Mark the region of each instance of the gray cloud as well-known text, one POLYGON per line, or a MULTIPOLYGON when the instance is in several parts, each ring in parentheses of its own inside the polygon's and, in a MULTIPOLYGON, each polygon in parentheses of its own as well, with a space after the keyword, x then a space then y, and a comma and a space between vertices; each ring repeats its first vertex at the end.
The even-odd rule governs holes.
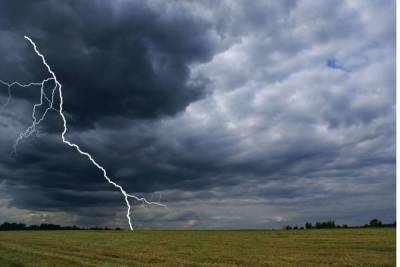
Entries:
MULTIPOLYGON (((394 220, 395 208, 395 53, 394 2, 378 3, 373 1, 328 3, 321 1, 255 1, 250 4, 230 1, 208 2, 169 2, 151 1, 144 4, 135 1, 115 3, 96 1, 89 4, 72 1, 53 2, 27 3, 20 11, 10 2, 2 4, 0 53, 6 62, 0 67, 1 79, 36 80, 44 75, 39 63, 21 37, 28 32, 35 39, 64 86, 65 106, 72 127, 69 137, 95 156, 106 168, 114 179, 130 191, 156 198, 160 194, 171 210, 135 208, 136 224, 142 227, 263 227, 321 219, 335 219, 342 223, 365 223, 369 218, 378 216, 387 221, 394 220)), ((18 218, 29 221, 47 220, 56 222, 70 214, 74 222, 86 225, 124 225, 122 197, 110 187, 91 164, 59 141, 60 120, 55 113, 47 119, 38 136, 22 142, 17 158, 9 158, 9 151, 18 132, 29 124, 32 101, 37 101, 38 91, 14 88, 15 97, 1 114, 1 190, 5 196, 0 208, 1 218, 18 218)), ((6 93, 4 89, 0 100, 5 100, 6 93)))
MULTIPOLYGON (((12 45, 17 42, 24 43, 23 35, 27 35, 34 39, 42 50, 46 52, 46 57, 65 88, 65 108, 73 118, 70 124, 85 127, 91 126, 93 122, 103 117, 154 118, 164 115, 172 115, 184 109, 189 103, 203 97, 208 82, 200 77, 190 77, 189 64, 209 61, 217 48, 217 36, 204 19, 190 16, 188 8, 171 4, 164 7, 170 9, 170 13, 164 13, 141 1, 125 1, 118 4, 107 1, 82 2, 76 1, 64 1, 57 3, 49 1, 16 3, 6 1, 1 6, 2 14, 1 22, 5 46, 14 49, 20 49, 19 54, 14 51, 3 66, 3 79, 18 78, 23 80, 46 75, 44 69, 32 53, 30 46, 12 45), (7 70, 15 67, 15 73, 7 70)), ((28 95, 21 93, 15 96, 33 97, 32 93, 28 95)), ((1 52, 8 55, 8 49, 1 52)))

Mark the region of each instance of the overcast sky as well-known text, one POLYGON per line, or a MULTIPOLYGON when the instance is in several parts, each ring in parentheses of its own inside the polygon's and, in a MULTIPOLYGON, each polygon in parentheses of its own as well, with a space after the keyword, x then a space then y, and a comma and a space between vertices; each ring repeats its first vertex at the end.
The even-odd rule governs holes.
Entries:
MULTIPOLYGON (((395 1, 326 1, 322 0, 286 1, 140 1, 130 0, 108 1, 0 1, 0 79, 6 81, 37 82, 50 76, 24 35, 34 40, 63 85, 64 107, 69 127, 67 138, 78 144, 106 168, 112 178, 129 192, 164 202, 170 210, 150 206, 146 208, 134 203, 133 227, 255 228, 260 227, 280 227, 286 224, 302 224, 306 221, 334 219, 337 223, 364 224, 376 216, 387 223, 395 221, 395 1)), ((22 88, 12 87, 12 100, 7 104, 7 86, 0 86, 0 220, 30 223, 57 223, 66 225, 128 227, 125 215, 126 207, 121 193, 108 183, 89 161, 61 142, 62 122, 56 111, 49 113, 36 135, 22 141, 15 156, 10 156, 15 139, 32 123, 31 113, 34 104, 40 101, 40 87, 22 88)))

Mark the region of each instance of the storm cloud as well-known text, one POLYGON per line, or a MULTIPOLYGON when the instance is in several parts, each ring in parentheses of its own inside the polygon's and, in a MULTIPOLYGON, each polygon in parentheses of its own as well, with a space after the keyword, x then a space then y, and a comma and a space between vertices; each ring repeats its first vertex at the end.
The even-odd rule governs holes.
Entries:
MULTIPOLYGON (((23 35, 27 35, 36 40, 39 47, 46 52, 46 57, 64 86, 70 89, 65 91, 66 103, 66 109, 74 118, 73 123, 86 126, 101 118, 108 117, 141 118, 154 118, 165 115, 172 115, 182 110, 190 103, 202 97, 206 92, 206 78, 195 77, 191 80, 189 65, 196 63, 209 61, 217 48, 217 35, 206 22, 196 18, 192 12, 183 6, 167 5, 167 13, 151 7, 150 3, 135 1, 126 1, 122 3, 116 3, 112 1, 62 1, 58 3, 52 1, 22 2, 3 1, 0 7, 1 13, 2 37, 7 47, 7 41, 24 43, 23 35)), ((3 64, 4 70, 17 64, 16 69, 28 69, 27 77, 40 77, 44 71, 28 46, 24 45, 21 49, 24 56, 18 59, 21 55, 14 51, 15 56, 8 56, 7 65, 3 64)), ((2 50, 2 57, 7 58, 8 50, 2 50)))
MULTIPOLYGON (((388 222, 395 219, 395 25, 394 2, 360 1, 305 1, 253 1, 249 3, 237 1, 145 1, 19 1, 3 1, 0 5, 0 80, 38 81, 49 75, 23 36, 27 35, 33 38, 63 85, 64 105, 70 129, 68 137, 92 154, 127 191, 161 200, 170 207, 170 211, 155 208, 135 209, 134 223, 143 227, 277 227, 289 223, 302 223, 306 220, 334 219, 341 223, 359 224, 377 216, 388 222)), ((32 105, 39 101, 39 88, 13 88, 11 102, 0 112, 0 220, 15 220, 27 222, 53 222, 67 224, 126 226, 122 197, 87 160, 60 141, 61 121, 56 112, 51 113, 39 130, 39 134, 22 142, 15 157, 9 157, 12 146, 19 132, 30 125, 32 105)), ((0 87, 0 101, 6 103, 7 87, 0 87)))

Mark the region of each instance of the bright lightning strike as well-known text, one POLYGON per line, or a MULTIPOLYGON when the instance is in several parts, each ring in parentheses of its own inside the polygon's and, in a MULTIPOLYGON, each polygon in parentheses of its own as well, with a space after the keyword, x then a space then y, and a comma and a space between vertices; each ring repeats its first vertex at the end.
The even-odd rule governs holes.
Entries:
POLYGON ((17 82, 8 83, 0 80, 0 83, 8 87, 8 97, 5 104, 1 107, 3 108, 7 106, 11 98, 11 87, 16 86, 25 87, 25 88, 33 86, 40 86, 41 89, 40 102, 34 105, 32 113, 32 123, 25 131, 20 133, 13 147, 13 153, 16 153, 17 146, 21 140, 30 136, 36 132, 36 128, 45 118, 48 112, 51 110, 58 112, 63 122, 63 130, 61 134, 62 142, 73 148, 81 154, 87 157, 93 165, 102 171, 104 177, 107 181, 109 183, 115 187, 123 194, 127 209, 126 217, 127 217, 130 229, 133 230, 131 219, 131 206, 128 199, 134 199, 140 202, 144 205, 155 205, 167 208, 167 206, 158 202, 149 201, 142 197, 139 197, 135 195, 129 194, 123 189, 123 187, 116 183, 108 176, 106 171, 89 153, 82 150, 78 145, 67 140, 65 136, 68 130, 67 123, 63 110, 63 105, 64 101, 62 93, 62 86, 55 74, 47 63, 45 57, 39 52, 35 43, 32 39, 27 36, 23 36, 32 44, 35 53, 40 57, 50 75, 51 76, 39 82, 24 84, 17 82), (45 92, 45 85, 49 82, 54 82, 54 86, 51 91, 51 98, 48 97, 45 92), (37 116, 37 109, 43 105, 46 100, 47 106, 41 116, 37 116), (58 108, 54 106, 57 92, 59 99, 59 103, 58 108))

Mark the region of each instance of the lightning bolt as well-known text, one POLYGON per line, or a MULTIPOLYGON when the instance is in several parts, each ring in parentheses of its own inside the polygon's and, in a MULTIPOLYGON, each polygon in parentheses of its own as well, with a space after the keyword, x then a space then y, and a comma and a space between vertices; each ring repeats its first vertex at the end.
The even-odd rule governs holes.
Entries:
POLYGON ((24 84, 17 82, 8 83, 4 81, 0 80, 0 83, 8 87, 8 97, 5 104, 1 107, 3 108, 7 106, 11 98, 11 88, 14 86, 18 86, 26 88, 33 86, 40 86, 41 95, 39 103, 34 104, 32 114, 32 124, 24 131, 20 133, 13 146, 13 153, 16 154, 16 150, 18 145, 21 140, 30 136, 36 132, 36 127, 43 121, 50 110, 56 111, 60 116, 63 122, 63 130, 61 134, 62 142, 74 149, 80 154, 86 156, 93 165, 102 171, 104 177, 107 181, 121 192, 124 198, 127 208, 126 218, 127 218, 130 229, 133 230, 131 219, 131 206, 129 200, 132 199, 139 201, 144 205, 157 205, 168 209, 167 206, 158 202, 149 201, 145 198, 130 194, 127 193, 122 186, 113 181, 108 175, 104 167, 99 164, 89 153, 84 151, 76 144, 66 139, 66 134, 68 130, 67 123, 63 110, 63 105, 64 101, 62 93, 62 86, 55 74, 48 64, 44 56, 39 51, 34 41, 27 36, 23 36, 33 47, 35 54, 40 57, 50 76, 40 82, 24 84), (48 97, 45 92, 45 85, 49 82, 54 82, 54 86, 51 91, 51 98, 48 97), (47 101, 47 107, 40 116, 37 116, 37 108, 41 107, 47 101), (59 98, 59 103, 58 107, 53 106, 57 93, 59 98))

